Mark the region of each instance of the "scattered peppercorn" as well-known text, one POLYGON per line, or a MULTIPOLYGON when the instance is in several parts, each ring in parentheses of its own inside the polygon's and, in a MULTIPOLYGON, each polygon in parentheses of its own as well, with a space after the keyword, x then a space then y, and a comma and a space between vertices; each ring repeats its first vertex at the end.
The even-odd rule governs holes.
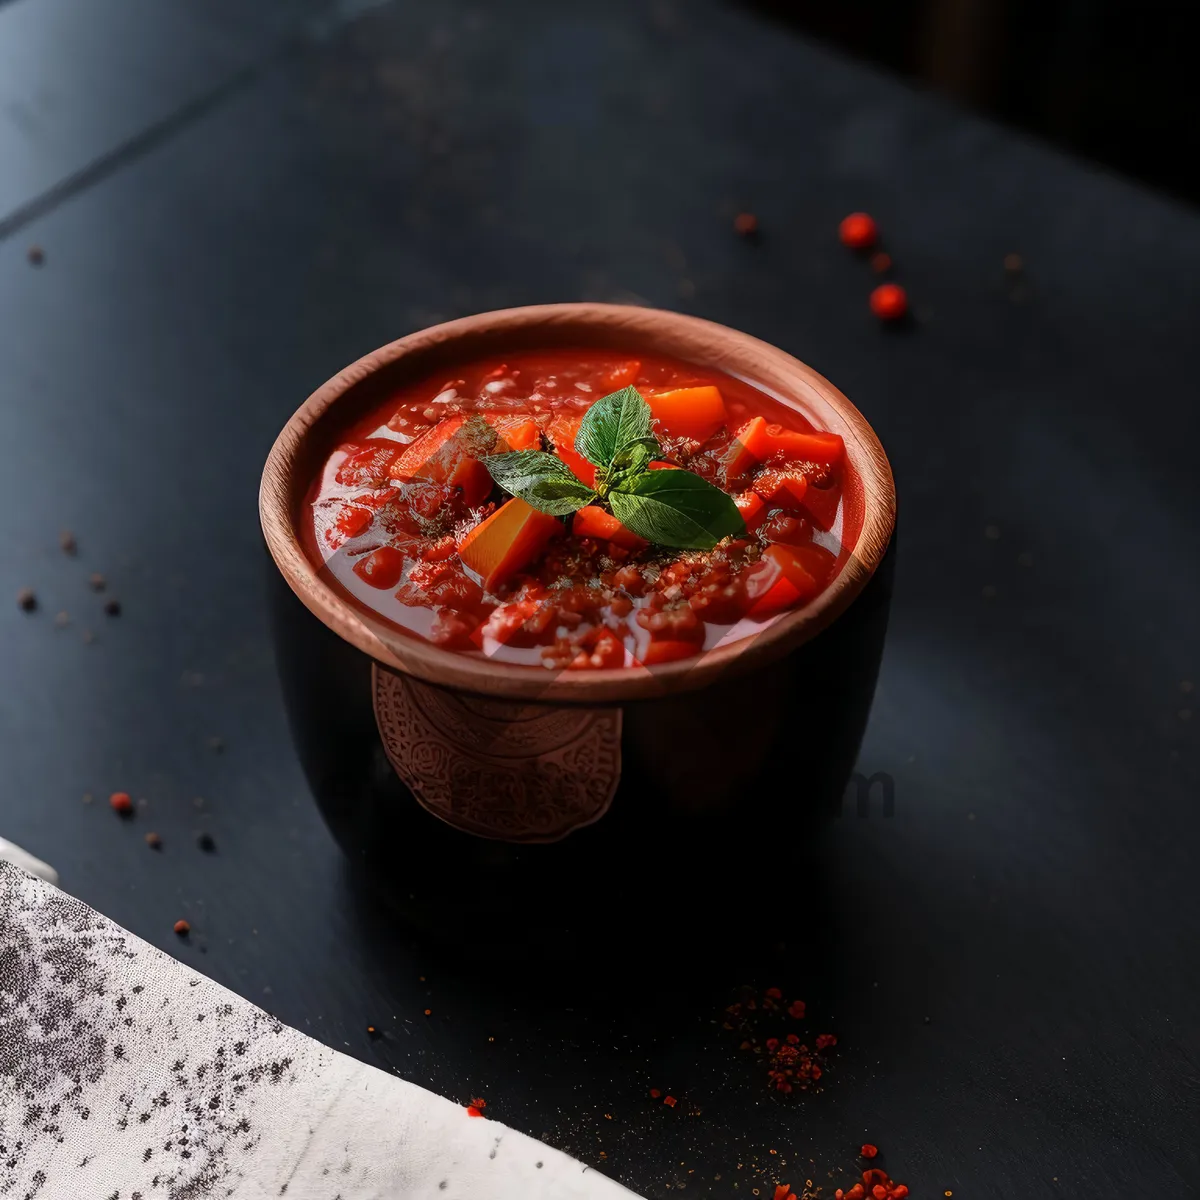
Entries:
POLYGON ((27 260, 31 265, 39 267, 43 265, 45 260, 45 252, 41 246, 34 244, 27 249, 27 260))
POLYGON ((486 1101, 482 1098, 472 1098, 470 1102, 471 1106, 483 1111, 487 1106, 486 1101))
POLYGON ((373 1025, 368 1025, 366 1030, 369 1036, 373 1039, 380 1037, 381 1035, 378 1029, 373 1025))
POLYGON ((816 1049, 821 1050, 833 1047, 837 1045, 837 1039, 835 1035, 829 1034, 820 1034, 815 1040, 816 1049))
POLYGON ((878 252, 871 257, 870 264, 873 270, 877 273, 883 274, 890 270, 892 266, 892 259, 886 252, 878 252))
POLYGON ((106 580, 103 574, 97 572, 89 575, 89 585, 93 591, 100 592, 104 592, 106 585, 106 580))
POLYGON ((157 850, 161 848, 162 842, 160 835, 156 832, 151 831, 145 834, 145 841, 148 847, 152 849, 157 850))
POLYGON ((185 937, 190 933, 191 927, 189 922, 184 919, 179 919, 174 924, 173 929, 176 934, 181 937, 185 937))
POLYGON ((431 1015, 431 1009, 427 1008, 424 1011, 424 1015, 428 1017, 429 1016, 431 1015))
POLYGON ((659 1099, 663 1093, 659 1089, 655 1088, 650 1088, 649 1094, 652 1099, 659 1099))
POLYGON ((758 218, 751 212, 741 212, 734 219, 734 229, 739 235, 746 238, 752 238, 758 235, 759 229, 758 218))
POLYGON ((211 853, 215 852, 216 848, 215 842, 211 835, 207 833, 201 833, 197 838, 197 844, 200 850, 206 853, 211 853))
POLYGON ((882 320, 890 321, 900 319, 907 313, 908 305, 906 292, 899 284, 886 283, 880 285, 871 292, 869 300, 871 311, 882 320))
POLYGON ((115 617, 121 614, 121 604, 116 598, 109 598, 104 605, 104 611, 107 615, 115 617))
POLYGON ((842 220, 839 226, 839 238, 844 245, 855 250, 865 250, 875 245, 878 239, 878 228, 874 219, 865 213, 858 212, 850 214, 842 220))
POLYGON ((73 556, 78 553, 78 544, 74 534, 69 530, 62 530, 59 536, 59 544, 62 551, 68 555, 73 556))
POLYGON ((35 592, 30 588, 26 587, 20 589, 17 594, 17 603, 19 608, 26 612, 31 612, 36 610, 38 604, 35 592))
POLYGON ((130 814, 133 810, 133 802, 131 796, 125 792, 115 792, 110 797, 109 803, 113 810, 122 815, 130 814))
POLYGON ((780 988, 775 987, 766 989, 765 996, 769 999, 774 1000, 778 1000, 782 999, 783 994, 780 988))
POLYGON ((860 1152, 862 1157, 869 1159, 875 1158, 878 1154, 878 1148, 874 1145, 868 1143, 861 1146, 860 1152))
POLYGON ((669 1095, 664 1098, 664 1104, 670 1107, 674 1108, 677 1104, 677 1099, 669 1095))

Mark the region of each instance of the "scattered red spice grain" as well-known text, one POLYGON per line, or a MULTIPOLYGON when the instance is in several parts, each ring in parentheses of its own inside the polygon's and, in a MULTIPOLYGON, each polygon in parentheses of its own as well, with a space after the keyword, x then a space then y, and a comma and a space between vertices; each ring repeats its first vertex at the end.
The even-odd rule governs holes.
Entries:
POLYGON ((155 850, 161 849, 162 843, 162 839, 158 833, 152 831, 145 834, 145 841, 148 847, 155 850))
POLYGON ((483 1118, 483 1113, 476 1105, 468 1105, 466 1108, 467 1116, 474 1118, 483 1118))
POLYGON ((179 919, 174 924, 173 929, 176 934, 181 937, 185 937, 190 933, 191 927, 189 922, 185 919, 179 919))
POLYGON ((45 252, 41 246, 35 244, 28 247, 27 252, 27 259, 30 264, 36 267, 42 266, 45 261, 45 252))
POLYGON ((669 1095, 664 1098, 664 1104, 672 1108, 676 1106, 678 1102, 675 1097, 669 1095))
POLYGON ((781 1000, 783 996, 782 990, 776 987, 766 989, 765 995, 768 999, 775 1000, 781 1000))
POLYGON ((908 312, 908 304, 906 292, 899 284, 886 283, 878 286, 871 292, 869 300, 871 311, 882 320, 890 321, 902 318, 908 312))
POLYGON ((381 1034, 377 1027, 373 1025, 368 1025, 366 1029, 369 1037, 373 1039, 380 1038, 381 1034))
POLYGON ((889 271, 892 266, 892 259, 886 252, 877 252, 871 257, 870 262, 871 267, 876 273, 883 274, 889 271))
POLYGON ((127 815, 133 812, 133 802, 131 796, 126 792, 116 792, 110 795, 109 802, 112 809, 119 814, 127 815))
POLYGON ((888 1188, 881 1184, 877 1184, 872 1187, 871 1194, 874 1200, 888 1200, 889 1192, 888 1188))
POLYGON ((822 1050, 833 1047, 837 1045, 837 1039, 835 1035, 829 1034, 822 1034, 817 1036, 815 1043, 817 1049, 822 1050))
POLYGON ((482 1110, 486 1109, 487 1105, 486 1100, 482 1098, 477 1097, 470 1100, 470 1105, 482 1111, 482 1110))
POLYGON ((36 595, 32 588, 24 587, 19 590, 16 596, 18 607, 25 612, 32 612, 36 610, 38 604, 36 595))
POLYGON ((860 1153, 862 1157, 869 1159, 875 1158, 878 1154, 878 1149, 875 1145, 867 1143, 861 1146, 860 1153))
POLYGON ((777 1185, 774 1195, 773 1200, 796 1200, 795 1193, 791 1191, 790 1187, 787 1183, 777 1185))
POLYGON ((428 1017, 429 1016, 431 1015, 431 1009, 427 1008, 424 1011, 424 1015, 428 1017))
POLYGON ((69 530, 62 530, 59 536, 59 544, 62 551, 68 555, 73 556, 78 553, 78 544, 74 534, 69 530))
POLYGON ((872 217, 865 213, 858 212, 847 215, 839 224, 839 238, 843 245, 856 250, 866 250, 875 245, 879 235, 878 226, 872 217))
POLYGON ((734 229, 742 237, 751 238, 757 235, 759 231, 759 223, 755 214, 748 212, 741 212, 734 218, 734 229))
POLYGON ((887 1173, 880 1168, 871 1168, 863 1172, 862 1177, 863 1182, 866 1187, 874 1187, 874 1186, 887 1183, 888 1179, 887 1173))
POLYGON ((650 1088, 649 1094, 652 1099, 658 1099, 662 1096, 662 1092, 656 1088, 650 1088))
POLYGON ((795 1000, 787 1007, 788 1015, 796 1019, 804 1019, 806 1012, 806 1005, 804 1001, 800 1000, 795 1000))

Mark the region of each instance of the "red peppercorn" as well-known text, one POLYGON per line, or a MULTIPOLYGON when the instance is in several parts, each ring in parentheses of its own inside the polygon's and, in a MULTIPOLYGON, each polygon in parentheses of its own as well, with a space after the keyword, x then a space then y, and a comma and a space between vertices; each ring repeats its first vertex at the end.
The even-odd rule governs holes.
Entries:
POLYGON ((836 1036, 831 1034, 822 1034, 817 1036, 815 1044, 818 1050, 822 1050, 831 1047, 836 1046, 837 1042, 836 1036))
POLYGON ((677 1102, 676 1098, 669 1095, 664 1098, 664 1104, 672 1108, 676 1106, 677 1102))
POLYGON ((782 990, 776 987, 771 987, 766 990, 765 994, 769 999, 778 1000, 782 998, 782 990))
POLYGON ((909 1195, 909 1190, 907 1185, 899 1184, 892 1189, 891 1200, 905 1200, 909 1195))
POLYGON ((735 217, 734 224, 735 232, 744 237, 752 237, 756 235, 759 227, 757 217, 751 212, 742 212, 735 217))
POLYGON ((869 1159, 875 1158, 878 1154, 878 1148, 872 1144, 863 1144, 860 1152, 862 1157, 869 1159))
POLYGON ((864 250, 874 246, 878 239, 878 228, 875 221, 868 214, 859 212, 850 214, 842 220, 839 226, 839 236, 842 243, 848 247, 858 250, 864 250))
POLYGON ((133 808, 133 802, 131 796, 125 792, 115 792, 110 797, 110 806, 118 813, 122 815, 129 814, 133 808))
POLYGON ((176 934, 181 937, 187 936, 190 932, 190 923, 184 919, 179 919, 174 924, 173 929, 176 934))
POLYGON ((660 1098, 662 1094, 660 1090, 656 1088, 651 1088, 649 1093, 652 1099, 656 1099, 660 1098))
POLYGON ((875 1200, 888 1200, 887 1188, 881 1184, 877 1184, 872 1188, 871 1193, 875 1200))
POLYGON ((906 314, 908 307, 906 292, 901 286, 893 283, 885 283, 872 290, 869 300, 871 311, 882 320, 897 320, 906 314))
POLYGON ((795 1000, 788 1008, 788 1014, 795 1019, 803 1019, 806 1011, 806 1005, 804 1001, 800 1000, 795 1000))
POLYGON ((878 252, 871 257, 870 264, 873 270, 877 273, 883 274, 890 270, 892 263, 890 256, 886 253, 882 252, 878 252))
POLYGON ((787 1044, 794 1045, 799 1044, 799 1037, 794 1033, 789 1033, 786 1037, 787 1044))

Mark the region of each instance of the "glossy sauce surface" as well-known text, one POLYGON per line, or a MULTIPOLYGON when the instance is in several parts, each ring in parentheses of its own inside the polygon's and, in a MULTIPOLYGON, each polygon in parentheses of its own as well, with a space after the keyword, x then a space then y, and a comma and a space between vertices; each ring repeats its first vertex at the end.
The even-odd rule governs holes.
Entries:
POLYGON ((471 363, 398 392, 346 431, 308 491, 304 536, 307 550, 341 592, 398 628, 452 650, 551 669, 582 669, 668 662, 753 633, 787 610, 813 601, 839 566, 846 515, 842 439, 814 430, 799 413, 736 378, 666 358, 581 350, 521 354, 471 363), (619 525, 600 503, 562 519, 529 512, 495 486, 481 459, 508 450, 542 449, 558 455, 577 477, 590 484, 594 468, 573 449, 580 419, 597 398, 632 384, 650 403, 663 456, 654 469, 687 468, 734 496, 747 530, 707 551, 649 546, 619 525), (500 566, 481 572, 478 549, 483 532, 501 547, 500 566))

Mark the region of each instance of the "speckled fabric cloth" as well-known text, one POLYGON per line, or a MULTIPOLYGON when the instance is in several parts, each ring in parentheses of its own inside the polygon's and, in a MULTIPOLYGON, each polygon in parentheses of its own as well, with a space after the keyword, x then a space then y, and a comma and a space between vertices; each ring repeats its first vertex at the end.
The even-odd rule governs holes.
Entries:
POLYGON ((632 1194, 571 1158, 498 1123, 470 1117, 460 1105, 326 1048, 153 948, 70 896, 8 863, 0 862, 0 1197, 39 1200, 200 1200, 204 1198, 319 1200, 615 1200, 632 1194))

